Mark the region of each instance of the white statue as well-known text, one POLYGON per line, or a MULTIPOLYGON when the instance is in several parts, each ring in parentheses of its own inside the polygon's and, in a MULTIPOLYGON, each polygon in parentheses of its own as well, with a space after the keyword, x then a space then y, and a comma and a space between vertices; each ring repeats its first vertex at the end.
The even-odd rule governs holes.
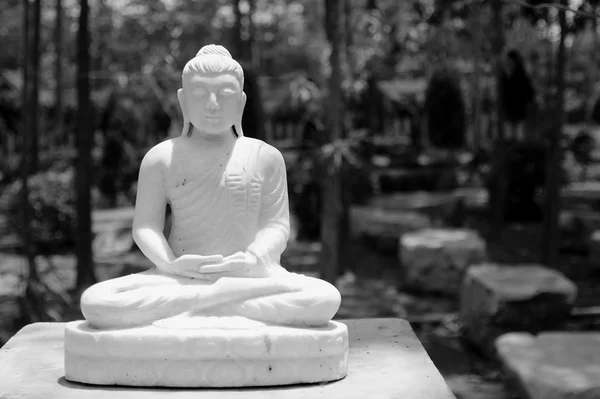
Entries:
MULTIPOLYGON (((241 120, 246 98, 243 88, 243 70, 223 46, 204 46, 185 67, 178 96, 184 118, 182 136, 158 144, 145 155, 140 170, 133 233, 136 243, 155 267, 145 272, 102 282, 91 287, 82 295, 81 308, 87 322, 68 326, 66 333, 66 375, 69 380, 102 384, 184 386, 224 386, 265 385, 323 381, 343 378, 347 368, 347 330, 343 324, 330 321, 340 306, 340 294, 334 286, 322 280, 288 272, 279 264, 289 236, 289 215, 285 164, 281 152, 264 142, 243 136, 241 120), (154 352, 156 356, 144 357, 143 368, 186 369, 187 379, 181 376, 152 377, 156 372, 129 370, 132 359, 127 357, 133 336, 143 337, 136 343, 154 352), (236 371, 242 365, 243 373, 233 377, 208 375, 216 367, 226 371, 231 365, 218 363, 236 359, 236 371), (228 347, 206 359, 206 350, 193 357, 194 349, 204 345, 213 348, 225 335, 228 347), (108 346, 95 352, 88 345, 93 334, 106 338, 108 346), (299 346, 306 350, 307 363, 302 367, 302 359, 282 361, 299 346), (168 239, 163 233, 167 203, 172 209, 172 226, 168 239), (336 365, 318 374, 313 360, 324 362, 325 356, 336 365), (252 376, 250 371, 266 361, 269 367, 267 375, 252 376), (102 350, 115 352, 116 359, 102 359, 90 366, 102 354, 102 350), (196 364, 180 363, 182 355, 186 362, 201 358, 196 364), (274 343, 278 348, 277 361, 272 353, 274 343), (256 349, 252 356, 243 355, 249 348, 256 349), (293 347, 277 346, 277 339, 293 347), (257 339, 263 350, 256 350, 257 339), (99 371, 104 363, 109 370, 99 371), (175 360, 167 356, 176 352, 175 360), (123 358, 123 365, 115 366, 123 358)), ((141 357, 132 352, 133 361, 141 357)))

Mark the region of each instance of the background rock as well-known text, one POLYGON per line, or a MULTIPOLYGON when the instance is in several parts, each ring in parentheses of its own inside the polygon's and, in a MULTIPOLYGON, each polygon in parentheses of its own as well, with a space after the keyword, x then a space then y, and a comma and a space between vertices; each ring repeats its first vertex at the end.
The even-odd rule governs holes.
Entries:
POLYGON ((536 337, 526 333, 509 333, 498 338, 496 342, 496 349, 508 377, 515 386, 528 397, 532 399, 591 399, 600 397, 600 333, 543 333, 536 337))
POLYGON ((515 331, 535 332, 561 328, 567 319, 577 295, 577 289, 574 283, 558 272, 538 265, 512 265, 484 264, 468 268, 461 290, 460 299, 460 312, 464 336, 470 342, 489 355, 494 354, 493 342, 496 338, 505 333, 515 331))
POLYGON ((446 293, 454 296, 458 292, 464 274, 468 267, 485 261, 487 257, 485 241, 474 231, 463 229, 424 229, 403 235, 400 239, 399 257, 405 274, 407 287, 416 291, 446 293))

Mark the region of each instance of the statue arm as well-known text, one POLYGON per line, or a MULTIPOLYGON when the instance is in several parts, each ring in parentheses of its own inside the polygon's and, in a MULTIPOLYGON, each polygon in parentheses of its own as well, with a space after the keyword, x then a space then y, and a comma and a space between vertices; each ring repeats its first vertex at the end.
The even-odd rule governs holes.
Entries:
POLYGON ((176 258, 171 249, 163 233, 165 221, 166 200, 165 167, 169 149, 165 144, 161 143, 150 150, 145 156, 141 163, 138 181, 137 194, 132 232, 136 243, 144 255, 155 264, 159 270, 166 271, 176 258))
POLYGON ((256 256, 262 264, 268 265, 274 262, 279 263, 282 252, 285 250, 290 233, 289 208, 286 169, 282 154, 272 146, 264 144, 258 155, 263 171, 262 205, 259 220, 259 229, 252 244, 248 247, 247 251, 256 256))

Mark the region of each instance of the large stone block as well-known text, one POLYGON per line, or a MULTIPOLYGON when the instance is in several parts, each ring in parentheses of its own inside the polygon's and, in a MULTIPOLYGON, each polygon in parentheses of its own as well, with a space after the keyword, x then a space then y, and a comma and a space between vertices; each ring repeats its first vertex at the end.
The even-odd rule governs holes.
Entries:
POLYGON ((369 206, 351 207, 350 214, 351 235, 373 243, 376 248, 385 252, 396 253, 398 250, 398 238, 406 233, 422 229, 432 227, 432 220, 426 215, 418 212, 396 209, 386 209, 369 206))
POLYGON ((399 256, 404 270, 407 287, 418 291, 457 294, 463 277, 468 267, 485 261, 487 257, 485 241, 474 231, 463 229, 425 229, 405 234, 400 239, 399 256))
POLYGON ((527 333, 510 333, 500 336, 496 341, 495 345, 499 357, 509 381, 530 399, 583 399, 600 398, 600 333, 586 332, 565 333, 559 332, 543 333, 536 337, 527 333))
POLYGON ((380 195, 376 196, 369 201, 369 206, 386 210, 394 210, 408 212, 417 212, 428 217, 436 226, 441 226, 461 224, 465 202, 465 195, 457 192, 427 192, 419 191, 408 193, 397 193, 389 195, 380 195))
POLYGON ((367 235, 381 237, 392 237, 397 240, 397 238, 408 232, 430 227, 431 223, 430 218, 418 212, 394 209, 386 209, 374 207, 369 207, 357 206, 351 208, 350 212, 351 226, 353 236, 367 235))
POLYGON ((593 246, 593 237, 596 231, 600 230, 600 213, 587 211, 573 211, 565 210, 560 213, 560 220, 561 238, 560 249, 567 251, 591 251, 593 246))
POLYGON ((600 230, 595 230, 591 235, 589 243, 589 260, 591 265, 596 269, 600 269, 600 230))
POLYGON ((569 315, 577 294, 577 289, 574 283, 558 272, 538 265, 513 265, 483 264, 469 268, 464 279, 460 296, 460 312, 464 337, 488 355, 494 355, 494 340, 502 334, 513 331, 535 332, 561 328, 569 315))

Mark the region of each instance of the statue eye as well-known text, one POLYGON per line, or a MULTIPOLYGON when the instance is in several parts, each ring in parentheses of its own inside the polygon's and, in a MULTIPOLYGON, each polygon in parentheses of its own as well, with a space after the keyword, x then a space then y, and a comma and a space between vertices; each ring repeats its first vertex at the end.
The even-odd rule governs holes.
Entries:
POLYGON ((203 87, 201 86, 197 86, 193 89, 193 93, 197 95, 203 95, 207 94, 208 91, 203 87))
POLYGON ((221 89, 221 94, 224 95, 231 95, 236 94, 235 90, 234 90, 230 88, 226 88, 222 90, 221 89))

